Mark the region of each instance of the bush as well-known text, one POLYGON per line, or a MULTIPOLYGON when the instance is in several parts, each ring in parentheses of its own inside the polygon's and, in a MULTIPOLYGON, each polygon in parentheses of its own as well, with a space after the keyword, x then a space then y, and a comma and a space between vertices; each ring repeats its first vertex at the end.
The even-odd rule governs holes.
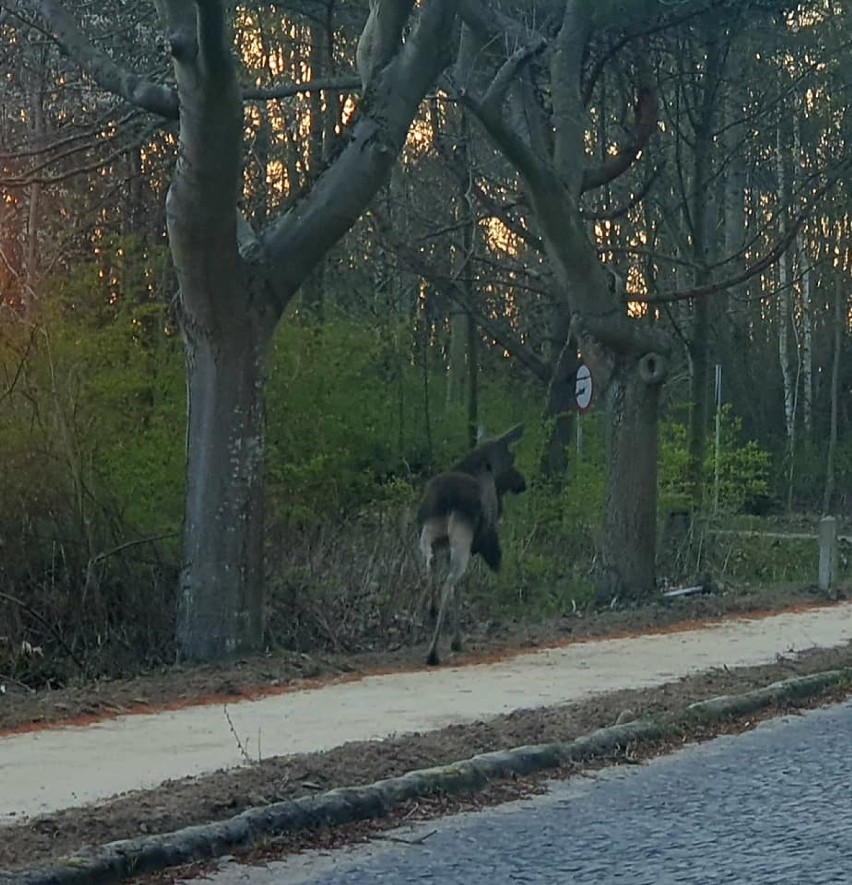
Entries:
MULTIPOLYGON (((737 513, 752 507, 769 496, 770 454, 752 441, 741 442, 742 420, 733 414, 729 406, 724 406, 722 412, 719 469, 719 508, 722 512, 737 513)), ((689 458, 686 425, 672 420, 662 422, 660 434, 659 484, 661 509, 675 509, 689 506, 691 498, 688 479, 689 458)), ((712 500, 716 474, 715 452, 712 445, 705 462, 704 473, 708 499, 712 500)))
POLYGON ((4 407, 0 414, 0 491, 5 505, 0 518, 0 579, 8 591, 0 607, 0 632, 15 646, 50 646, 54 654, 15 659, 42 680, 56 679, 72 659, 90 675, 137 667, 140 659, 159 660, 171 656, 177 553, 183 494, 183 370, 179 344, 164 334, 164 307, 152 301, 146 288, 118 300, 103 267, 84 267, 69 278, 47 284, 37 304, 25 318, 7 315, 0 330, 0 367, 4 380, 4 407))

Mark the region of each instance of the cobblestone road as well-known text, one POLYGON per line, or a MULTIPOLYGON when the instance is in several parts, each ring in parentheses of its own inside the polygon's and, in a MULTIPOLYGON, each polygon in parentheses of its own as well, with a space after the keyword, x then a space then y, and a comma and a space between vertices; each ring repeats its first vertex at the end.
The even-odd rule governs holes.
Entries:
POLYGON ((673 883, 852 883, 852 702, 798 716, 777 719, 741 736, 720 738, 641 766, 620 768, 555 784, 550 795, 477 813, 460 815, 393 832, 394 839, 416 839, 430 833, 421 843, 408 845, 385 839, 370 846, 296 858, 261 869, 229 865, 214 877, 217 884, 315 883, 322 885, 461 883, 468 885, 606 883, 669 885, 673 883))

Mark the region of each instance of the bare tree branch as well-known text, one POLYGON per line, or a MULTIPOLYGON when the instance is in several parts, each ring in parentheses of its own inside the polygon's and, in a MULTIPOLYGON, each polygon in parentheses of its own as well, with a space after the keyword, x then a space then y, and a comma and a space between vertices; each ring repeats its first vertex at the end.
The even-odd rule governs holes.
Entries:
POLYGON ((543 184, 548 177, 553 175, 550 165, 536 155, 519 134, 508 126, 498 111, 492 107, 486 107, 467 93, 461 93, 458 100, 476 117, 507 158, 526 179, 533 181, 539 181, 543 184))
POLYGON ((776 242, 772 249, 764 256, 747 267, 741 272, 725 279, 684 290, 648 297, 630 295, 630 300, 650 304, 669 303, 703 297, 733 288, 751 279, 776 263, 792 244, 802 226, 812 212, 815 204, 833 187, 844 170, 848 171, 852 163, 847 162, 837 169, 827 181, 813 193, 807 205, 798 212, 790 221, 788 230, 776 242))
POLYGON ((319 91, 340 92, 360 92, 362 87, 361 78, 353 77, 321 78, 301 83, 288 83, 265 88, 259 87, 243 87, 241 95, 246 101, 265 101, 292 97, 302 94, 307 94, 319 91))
POLYGON ((425 0, 420 5, 413 25, 382 72, 371 84, 369 100, 361 106, 344 148, 318 178, 309 192, 287 212, 273 221, 260 237, 263 247, 258 254, 276 294, 277 307, 282 310, 321 257, 357 220, 387 177, 405 141, 409 126, 424 94, 450 60, 450 35, 459 0, 425 0))
POLYGON ((533 43, 520 47, 513 52, 500 68, 482 99, 481 104, 484 112, 490 114, 499 114, 511 87, 515 82, 522 68, 535 56, 546 48, 546 43, 542 38, 533 43))
POLYGON ((155 83, 121 67, 106 53, 94 46, 83 33, 74 19, 58 0, 40 0, 40 11, 52 29, 61 47, 99 86, 136 106, 169 119, 178 119, 178 101, 176 93, 172 88, 155 83))
POLYGON ((363 86, 367 87, 377 71, 388 65, 400 48, 402 31, 409 18, 413 5, 413 0, 370 0, 370 14, 357 44, 356 63, 363 86))
MULTIPOLYGON (((597 210, 585 209, 580 210, 581 217, 585 220, 613 220, 624 216, 633 208, 644 200, 657 180, 665 164, 661 164, 653 169, 637 192, 631 195, 629 199, 621 205, 606 209, 597 210)), ((608 249, 604 251, 612 251, 608 249)))
POLYGON ((658 116, 658 99, 656 90, 653 85, 649 66, 640 52, 638 59, 638 96, 635 114, 635 128, 632 140, 615 154, 597 167, 584 170, 582 179, 581 192, 585 192, 610 182, 627 171, 637 158, 641 150, 645 147, 656 128, 658 116))
POLYGON ((441 272, 430 263, 420 251, 393 234, 391 226, 380 213, 373 210, 372 214, 379 228, 395 253, 403 259, 408 267, 468 313, 480 328, 544 384, 548 383, 551 373, 546 363, 536 355, 534 351, 523 343, 506 322, 487 315, 471 302, 459 280, 455 277, 441 272))

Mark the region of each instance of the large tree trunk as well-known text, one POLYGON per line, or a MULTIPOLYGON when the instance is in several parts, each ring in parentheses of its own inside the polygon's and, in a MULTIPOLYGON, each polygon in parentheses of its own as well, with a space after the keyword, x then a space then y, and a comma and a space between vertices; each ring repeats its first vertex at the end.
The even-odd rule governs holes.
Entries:
POLYGON ((262 382, 265 341, 253 330, 236 337, 229 328, 224 334, 186 334, 188 393, 187 478, 184 539, 184 563, 179 596, 178 639, 182 654, 192 659, 209 659, 243 649, 260 647, 263 631, 264 421, 262 382))
POLYGON ((638 360, 617 355, 606 392, 607 428, 607 481, 603 535, 601 545, 601 562, 597 583, 598 601, 608 603, 617 598, 641 599, 649 596, 655 585, 657 476, 659 402, 663 382, 667 373, 667 360, 659 354, 650 353, 638 360))

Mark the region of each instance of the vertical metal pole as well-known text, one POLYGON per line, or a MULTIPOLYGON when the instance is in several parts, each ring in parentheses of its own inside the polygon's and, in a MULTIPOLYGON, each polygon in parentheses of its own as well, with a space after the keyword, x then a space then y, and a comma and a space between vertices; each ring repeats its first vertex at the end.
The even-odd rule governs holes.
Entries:
POLYGON ((722 394, 721 388, 722 380, 722 368, 720 364, 715 364, 715 402, 716 406, 715 427, 714 501, 713 508, 714 514, 718 512, 719 505, 720 483, 720 460, 721 438, 721 416, 722 394))
POLYGON ((576 448, 578 461, 581 459, 582 453, 582 445, 583 441, 582 436, 582 413, 578 411, 576 417, 576 448))

